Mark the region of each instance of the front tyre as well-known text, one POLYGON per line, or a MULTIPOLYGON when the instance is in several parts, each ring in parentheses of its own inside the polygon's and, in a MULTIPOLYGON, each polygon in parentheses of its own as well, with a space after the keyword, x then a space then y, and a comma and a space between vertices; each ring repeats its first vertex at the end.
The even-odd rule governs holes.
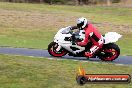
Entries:
POLYGON ((118 47, 119 46, 113 43, 111 43, 109 44, 104 45, 101 52, 100 53, 99 58, 104 61, 112 61, 116 59, 116 57, 117 59, 120 54, 120 48, 118 47))
POLYGON ((65 50, 65 49, 62 48, 58 51, 56 51, 56 50, 58 46, 58 44, 54 42, 51 42, 48 46, 48 51, 51 56, 57 57, 61 57, 67 54, 65 50))

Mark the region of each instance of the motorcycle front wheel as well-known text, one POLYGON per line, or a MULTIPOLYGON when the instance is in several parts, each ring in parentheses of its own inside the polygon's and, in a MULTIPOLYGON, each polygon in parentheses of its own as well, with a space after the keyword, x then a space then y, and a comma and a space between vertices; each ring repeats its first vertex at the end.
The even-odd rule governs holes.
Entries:
POLYGON ((109 43, 111 44, 107 44, 103 46, 102 50, 99 55, 98 57, 102 60, 105 61, 112 61, 116 59, 116 57, 117 59, 120 54, 120 48, 118 47, 119 46, 113 43, 109 43))
POLYGON ((56 50, 58 46, 58 44, 54 42, 51 42, 48 46, 48 51, 51 56, 57 57, 61 57, 67 54, 66 50, 62 48, 58 51, 56 51, 56 50))

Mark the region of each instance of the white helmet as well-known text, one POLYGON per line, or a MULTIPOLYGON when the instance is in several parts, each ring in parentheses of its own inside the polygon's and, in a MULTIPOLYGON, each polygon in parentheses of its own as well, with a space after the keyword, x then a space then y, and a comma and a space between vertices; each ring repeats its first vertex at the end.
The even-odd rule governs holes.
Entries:
POLYGON ((77 27, 80 28, 84 29, 87 25, 88 23, 87 19, 83 17, 82 17, 78 19, 77 22, 77 27))

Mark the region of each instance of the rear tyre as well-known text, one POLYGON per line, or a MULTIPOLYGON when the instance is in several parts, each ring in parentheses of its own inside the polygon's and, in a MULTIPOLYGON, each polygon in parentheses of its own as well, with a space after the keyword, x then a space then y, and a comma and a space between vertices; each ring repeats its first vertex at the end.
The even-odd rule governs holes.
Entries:
POLYGON ((120 54, 120 48, 118 47, 119 46, 113 43, 109 43, 111 44, 107 44, 103 46, 102 50, 99 55, 98 57, 102 60, 105 61, 112 61, 116 59, 116 57, 117 59, 120 54))
POLYGON ((56 51, 56 50, 58 46, 58 44, 54 42, 51 42, 48 46, 48 51, 51 56, 57 57, 61 57, 67 54, 65 49, 63 48, 62 48, 58 51, 56 51))

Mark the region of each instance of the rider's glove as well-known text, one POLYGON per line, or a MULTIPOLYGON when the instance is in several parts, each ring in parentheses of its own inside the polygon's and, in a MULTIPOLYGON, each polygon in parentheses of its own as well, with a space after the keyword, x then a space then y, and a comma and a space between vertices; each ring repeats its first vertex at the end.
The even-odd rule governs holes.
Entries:
POLYGON ((81 42, 77 42, 77 45, 81 46, 81 42))

